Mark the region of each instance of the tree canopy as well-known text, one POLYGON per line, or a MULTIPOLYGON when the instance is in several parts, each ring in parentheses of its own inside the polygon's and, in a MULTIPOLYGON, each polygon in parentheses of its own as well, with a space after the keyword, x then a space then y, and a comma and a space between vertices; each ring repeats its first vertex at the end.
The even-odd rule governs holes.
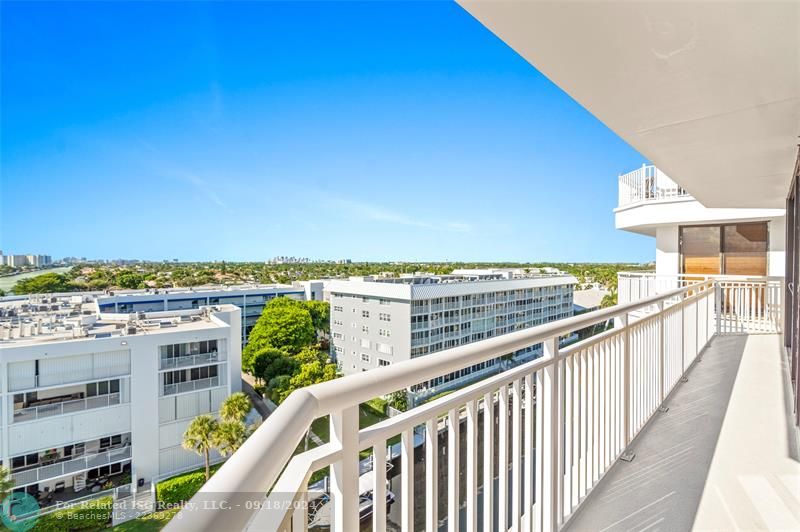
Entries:
POLYGON ((264 310, 252 330, 250 334, 244 356, 250 359, 254 353, 268 347, 280 349, 291 355, 298 353, 302 348, 311 344, 316 340, 316 334, 310 313, 301 302, 284 297, 273 298, 265 307, 264 310))

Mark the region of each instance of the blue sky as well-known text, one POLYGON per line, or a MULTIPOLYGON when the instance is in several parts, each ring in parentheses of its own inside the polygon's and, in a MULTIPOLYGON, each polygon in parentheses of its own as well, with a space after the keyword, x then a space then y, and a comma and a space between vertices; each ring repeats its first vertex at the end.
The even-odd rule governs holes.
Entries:
POLYGON ((642 157, 454 3, 438 2, 211 3, 104 2, 2 3, 0 246, 4 251, 87 257, 200 260, 264 260, 276 255, 363 260, 642 261, 654 259, 654 240, 614 230, 616 175, 642 164, 642 157))

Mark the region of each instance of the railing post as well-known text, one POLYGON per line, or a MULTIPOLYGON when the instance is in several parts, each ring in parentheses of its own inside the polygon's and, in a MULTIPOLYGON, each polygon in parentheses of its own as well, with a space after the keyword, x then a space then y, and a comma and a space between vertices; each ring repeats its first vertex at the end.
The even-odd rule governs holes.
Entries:
POLYGON ((631 400, 631 358, 630 339, 629 316, 627 312, 618 318, 624 330, 623 335, 624 339, 623 344, 623 367, 624 371, 623 394, 623 439, 625 449, 631 441, 631 424, 630 420, 631 400))
POLYGON ((555 532, 559 529, 562 513, 562 506, 561 485, 563 476, 561 472, 562 468, 562 452, 561 446, 563 419, 563 410, 560 398, 559 382, 561 368, 558 341, 558 337, 553 337, 543 341, 543 352, 545 358, 550 358, 553 362, 544 369, 545 377, 549 390, 548 404, 546 409, 548 421, 544 426, 548 436, 544 438, 546 451, 544 456, 545 480, 549 481, 549 493, 542 493, 543 505, 542 509, 545 523, 543 530, 549 530, 555 532))
POLYGON ((333 532, 345 532, 359 529, 359 495, 358 491, 359 465, 359 454, 358 443, 359 421, 358 404, 330 415, 330 442, 341 447, 341 459, 331 465, 331 482, 330 491, 333 502, 333 517, 331 522, 333 532))
POLYGON ((658 343, 657 348, 658 352, 659 376, 659 390, 658 401, 660 406, 664 400, 665 364, 665 347, 664 343, 665 337, 664 330, 665 326, 664 311, 665 306, 663 299, 657 303, 658 315, 658 343))
POLYGON ((715 281, 713 287, 714 285, 714 290, 715 298, 714 305, 716 321, 716 329, 715 334, 722 334, 721 321, 722 305, 721 298, 722 292, 721 287, 719 283, 715 281))

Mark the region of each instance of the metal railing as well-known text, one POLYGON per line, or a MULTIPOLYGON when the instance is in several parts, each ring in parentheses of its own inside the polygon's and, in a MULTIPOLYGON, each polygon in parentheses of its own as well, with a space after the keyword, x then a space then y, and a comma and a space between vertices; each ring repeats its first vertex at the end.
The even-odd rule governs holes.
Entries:
POLYGON ((221 360, 225 360, 225 355, 215 351, 210 353, 204 353, 192 355, 187 355, 176 357, 162 357, 160 360, 160 369, 174 369, 184 367, 213 363, 221 360))
POLYGON ((710 275, 690 274, 659 275, 654 272, 618 272, 618 302, 623 304, 664 293, 679 287, 685 287, 697 282, 714 281, 716 289, 720 292, 718 296, 718 333, 781 333, 783 312, 782 307, 784 277, 710 275))
POLYGON ((16 487, 43 481, 49 479, 71 474, 129 459, 131 458, 131 445, 126 445, 122 447, 108 450, 97 454, 87 455, 71 460, 67 460, 27 470, 13 472, 11 476, 16 487))
MULTIPOLYGON (((169 526, 170 530, 307 530, 308 518, 308 481, 314 471, 331 466, 330 498, 333 505, 331 531, 359 530, 359 452, 370 449, 377 464, 385 462, 387 441, 400 434, 400 528, 437 530, 441 518, 447 517, 448 529, 457 530, 463 516, 467 530, 479 529, 478 516, 482 514, 483 530, 556 530, 566 521, 597 482, 632 441, 718 330, 717 303, 723 293, 715 280, 707 280, 631 303, 619 305, 458 347, 427 356, 297 390, 269 418, 223 466, 169 526), (541 342, 544 356, 359 430, 359 404, 541 342), (314 419, 330 415, 330 442, 292 457, 314 419), (424 434, 425 471, 423 500, 415 504, 413 459, 416 433, 424 434), (614 319, 617 327, 566 348, 559 348, 559 338, 574 331, 614 319), (438 486, 437 461, 447 450, 447 486, 438 486), (219 507, 222 501, 238 511, 194 511, 190 508, 219 507), (447 499, 448 516, 437 515, 439 498, 447 499), (446 431, 446 449, 439 448, 439 431, 446 431), (465 492, 461 493, 458 471, 463 471, 465 492), (483 512, 478 513, 480 479, 483 512), (415 509, 421 506, 423 515, 415 522, 415 509), (466 432, 466 445, 461 444, 462 423, 466 432)), ((386 470, 379 466, 372 471, 373 501, 384 501, 386 496, 386 470)), ((372 510, 373 530, 386 531, 386 505, 376 503, 372 510)))
POLYGON ((689 194, 681 187, 653 165, 645 165, 635 170, 619 176, 619 207, 645 202, 674 198, 692 198, 689 194))
POLYGON ((163 384, 163 396, 206 389, 219 386, 224 383, 221 381, 219 376, 213 377, 171 384, 163 384))
POLYGON ((13 411, 12 422, 17 423, 36 420, 66 414, 70 414, 92 409, 108 407, 121 404, 121 395, 118 393, 113 393, 80 399, 30 407, 16 410, 13 411))

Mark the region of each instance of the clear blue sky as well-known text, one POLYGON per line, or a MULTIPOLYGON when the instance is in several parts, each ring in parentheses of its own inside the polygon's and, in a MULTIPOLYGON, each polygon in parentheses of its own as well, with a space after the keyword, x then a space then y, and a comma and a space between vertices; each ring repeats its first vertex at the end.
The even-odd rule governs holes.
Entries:
POLYGON ((278 255, 364 260, 643 261, 654 259, 655 240, 614 230, 613 210, 617 194, 616 175, 642 164, 642 157, 454 3, 437 2, 212 3, 102 2, 2 3, 2 159, 0 248, 8 252, 103 258, 263 260, 278 255))

